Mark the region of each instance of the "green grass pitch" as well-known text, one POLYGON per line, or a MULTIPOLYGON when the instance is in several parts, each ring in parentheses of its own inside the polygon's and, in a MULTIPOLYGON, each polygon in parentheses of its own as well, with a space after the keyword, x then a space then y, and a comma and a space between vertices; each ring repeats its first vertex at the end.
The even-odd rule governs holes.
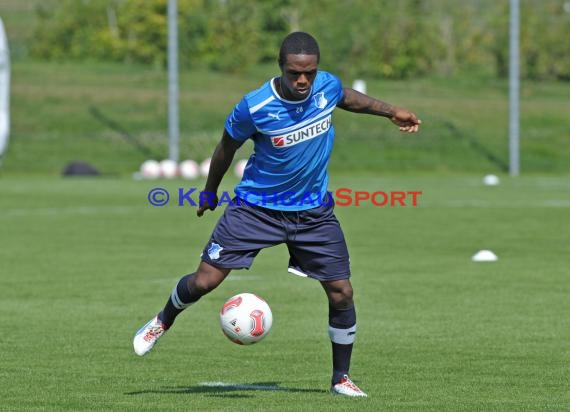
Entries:
MULTIPOLYGON (((332 188, 349 187, 355 190, 422 190, 417 207, 337 207, 336 212, 346 233, 350 249, 359 326, 352 367, 353 378, 370 396, 366 399, 344 399, 329 395, 330 359, 325 296, 317 282, 286 274, 287 254, 284 246, 263 251, 250 271, 236 271, 219 288, 183 314, 151 354, 142 359, 133 354, 131 343, 134 332, 161 308, 178 278, 196 268, 200 251, 221 211, 197 218, 193 207, 153 207, 147 203, 148 190, 159 185, 175 193, 177 187, 201 187, 203 182, 171 181, 142 182, 125 179, 77 179, 5 177, 0 183, 0 358, 1 410, 145 411, 158 410, 250 410, 256 408, 266 411, 493 410, 568 410, 570 406, 570 316, 569 248, 570 242, 570 182, 563 177, 503 177, 500 187, 483 187, 480 176, 368 177, 334 175, 332 188), (246 347, 231 344, 220 332, 217 311, 228 296, 246 291, 256 292, 268 301, 274 313, 273 331, 262 343, 246 347), (500 257, 496 263, 473 263, 470 258, 479 249, 491 249, 500 257)), ((230 190, 233 182, 229 178, 223 189, 230 190)))

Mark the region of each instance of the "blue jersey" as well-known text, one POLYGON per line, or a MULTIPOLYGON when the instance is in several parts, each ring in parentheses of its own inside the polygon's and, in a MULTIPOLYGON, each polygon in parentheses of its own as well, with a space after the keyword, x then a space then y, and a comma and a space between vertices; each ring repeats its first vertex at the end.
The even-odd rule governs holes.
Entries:
POLYGON ((334 129, 332 125, 332 112, 344 95, 340 80, 330 73, 319 71, 314 80, 311 90, 306 99, 299 101, 288 101, 279 96, 271 79, 258 89, 244 96, 227 118, 225 127, 230 136, 237 141, 244 141, 250 138, 254 141, 254 152, 249 159, 242 180, 234 189, 238 198, 248 203, 277 210, 294 211, 305 210, 318 207, 326 197, 328 182, 327 169, 334 141, 334 129))

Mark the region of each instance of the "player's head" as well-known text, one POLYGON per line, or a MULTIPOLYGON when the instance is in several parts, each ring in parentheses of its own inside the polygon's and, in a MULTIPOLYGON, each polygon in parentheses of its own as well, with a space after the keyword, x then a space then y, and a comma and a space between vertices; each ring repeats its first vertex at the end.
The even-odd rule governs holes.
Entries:
POLYGON ((286 36, 281 45, 278 62, 281 68, 287 61, 287 55, 314 55, 317 59, 317 64, 320 60, 320 52, 318 44, 315 38, 309 34, 304 32, 294 32, 286 36))
POLYGON ((311 90, 312 84, 316 76, 320 57, 320 53, 317 41, 309 34, 302 32, 295 32, 288 35, 283 41, 280 50, 278 63, 281 69, 282 75, 280 79, 281 93, 283 97, 289 100, 303 100, 308 96, 311 90))

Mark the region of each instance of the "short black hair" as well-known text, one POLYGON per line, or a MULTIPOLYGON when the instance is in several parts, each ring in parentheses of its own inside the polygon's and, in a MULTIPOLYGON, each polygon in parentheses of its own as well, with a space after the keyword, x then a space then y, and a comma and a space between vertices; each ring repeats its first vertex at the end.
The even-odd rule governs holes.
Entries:
POLYGON ((286 55, 291 54, 297 54, 316 55, 318 63, 320 59, 320 52, 318 44, 315 38, 309 34, 304 32, 293 32, 285 37, 281 45, 278 62, 280 67, 286 63, 286 55))

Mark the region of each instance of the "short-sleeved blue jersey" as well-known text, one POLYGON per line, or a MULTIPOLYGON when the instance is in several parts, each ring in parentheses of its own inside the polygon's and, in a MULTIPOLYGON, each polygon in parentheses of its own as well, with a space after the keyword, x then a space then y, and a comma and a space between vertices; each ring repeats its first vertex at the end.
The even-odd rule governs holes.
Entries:
POLYGON ((225 125, 226 130, 234 140, 244 141, 250 138, 254 141, 254 152, 249 159, 241 181, 235 188, 236 196, 245 202, 272 209, 287 211, 307 210, 319 206, 325 198, 328 185, 328 176, 327 169, 334 141, 334 129, 332 125, 332 113, 344 93, 340 80, 332 74, 319 70, 307 98, 301 101, 289 101, 281 98, 275 89, 272 79, 256 90, 244 96, 227 118, 225 125))

